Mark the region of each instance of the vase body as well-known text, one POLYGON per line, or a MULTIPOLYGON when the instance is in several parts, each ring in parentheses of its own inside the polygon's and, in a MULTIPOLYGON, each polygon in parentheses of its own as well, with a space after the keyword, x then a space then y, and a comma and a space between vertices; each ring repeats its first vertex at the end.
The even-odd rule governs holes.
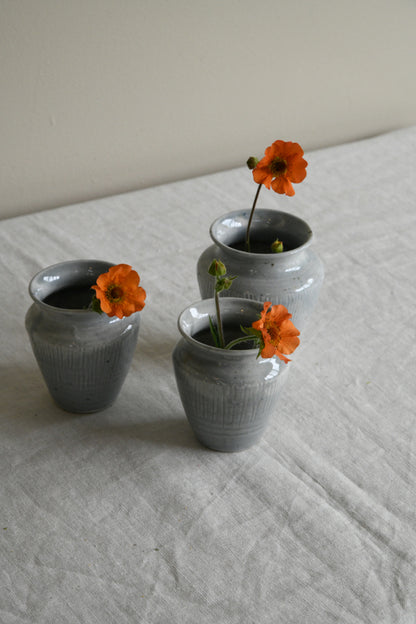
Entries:
POLYGON ((80 308, 62 307, 61 293, 70 288, 72 307, 79 291, 88 292, 100 274, 107 272, 112 263, 94 260, 75 260, 54 265, 39 272, 30 282, 29 292, 34 302, 26 314, 26 327, 35 357, 50 393, 60 407, 70 412, 87 413, 99 411, 111 405, 118 395, 129 369, 137 343, 140 320, 139 312, 122 319, 80 308), (54 300, 59 301, 59 307, 54 300))
POLYGON ((292 319, 296 327, 301 331, 305 328, 316 305, 324 277, 323 264, 317 255, 310 247, 313 237, 312 232, 307 223, 295 216, 284 212, 264 209, 256 209, 250 231, 250 239, 269 245, 278 238, 284 242, 284 251, 280 253, 251 253, 232 247, 244 243, 250 211, 235 211, 221 217, 211 224, 210 235, 215 243, 205 250, 198 260, 197 275, 201 297, 204 299, 213 297, 214 279, 207 272, 213 258, 223 261, 227 269, 227 274, 237 276, 229 290, 222 292, 224 296, 240 297, 264 302, 269 300, 273 304, 283 304, 292 315, 292 319))
MULTIPOLYGON (((247 449, 257 442, 263 434, 271 416, 276 410, 277 400, 285 381, 289 366, 275 356, 269 359, 257 358, 258 348, 239 350, 224 350, 201 342, 194 337, 209 328, 209 316, 215 317, 215 304, 212 298, 190 305, 179 317, 178 326, 182 336, 175 348, 172 356, 177 385, 186 416, 195 435, 202 444, 214 450, 229 452, 247 449)), ((250 326, 258 317, 263 307, 261 303, 237 298, 225 298, 220 301, 224 327, 231 326, 250 326)))

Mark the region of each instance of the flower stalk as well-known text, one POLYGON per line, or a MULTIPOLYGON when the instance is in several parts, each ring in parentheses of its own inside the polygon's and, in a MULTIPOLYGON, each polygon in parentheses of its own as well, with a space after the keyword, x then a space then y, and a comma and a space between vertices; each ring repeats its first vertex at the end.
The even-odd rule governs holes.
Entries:
POLYGON ((259 184, 256 192, 253 204, 251 210, 247 227, 246 232, 245 248, 247 252, 250 252, 250 229, 255 209, 259 195, 262 185, 263 184, 259 184))
MULTIPOLYGON (((244 336, 237 338, 229 343, 225 346, 225 349, 231 350, 235 346, 241 343, 249 341, 255 341, 257 340, 255 336, 244 336)), ((241 327, 242 330, 244 331, 245 328, 241 327)))
POLYGON ((225 348, 225 342, 222 322, 219 301, 219 293, 216 289, 214 297, 215 299, 216 314, 217 318, 218 338, 219 345, 221 348, 225 348))
POLYGON ((225 349, 225 342, 219 299, 219 293, 230 288, 235 277, 226 277, 226 267, 221 261, 214 259, 209 267, 208 272, 211 276, 215 277, 214 292, 214 296, 216 311, 217 324, 215 326, 211 318, 210 321, 210 329, 215 345, 225 349))

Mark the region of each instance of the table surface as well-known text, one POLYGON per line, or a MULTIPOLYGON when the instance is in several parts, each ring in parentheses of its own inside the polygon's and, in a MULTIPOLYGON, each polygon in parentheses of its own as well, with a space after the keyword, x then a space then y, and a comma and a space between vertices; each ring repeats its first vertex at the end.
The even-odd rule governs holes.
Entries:
POLYGON ((259 206, 289 211, 305 219, 314 231, 313 247, 325 264, 326 276, 318 307, 293 359, 284 393, 262 442, 245 452, 224 455, 203 448, 193 437, 180 403, 170 356, 178 339, 177 318, 182 309, 200 298, 196 278, 196 260, 209 243, 210 222, 230 210, 250 207, 256 190, 249 170, 242 168, 0 222, 2 313, 1 333, 0 504, 0 623, 96 623, 307 624, 416 623, 416 339, 416 126, 353 143, 307 153, 308 175, 291 199, 263 189, 259 206), (23 320, 30 304, 27 283, 38 270, 56 262, 79 258, 94 258, 131 264, 139 273, 148 296, 133 364, 116 404, 101 413, 80 416, 64 412, 52 403, 31 351, 23 320))

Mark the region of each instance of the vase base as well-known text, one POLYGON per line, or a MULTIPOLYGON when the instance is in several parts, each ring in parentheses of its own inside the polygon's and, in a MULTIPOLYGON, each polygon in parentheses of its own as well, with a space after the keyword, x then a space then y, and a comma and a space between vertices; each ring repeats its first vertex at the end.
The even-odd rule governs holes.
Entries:
POLYGON ((215 452, 230 453, 241 452, 251 448, 260 442, 262 435, 256 435, 249 438, 245 437, 241 439, 231 436, 224 436, 207 437, 199 435, 194 431, 194 434, 199 443, 204 447, 215 452))
POLYGON ((92 408, 78 408, 74 407, 64 406, 60 404, 56 401, 54 401, 55 405, 61 410, 71 414, 86 415, 92 414, 96 413, 101 412, 111 407, 114 403, 107 404, 103 406, 92 408))

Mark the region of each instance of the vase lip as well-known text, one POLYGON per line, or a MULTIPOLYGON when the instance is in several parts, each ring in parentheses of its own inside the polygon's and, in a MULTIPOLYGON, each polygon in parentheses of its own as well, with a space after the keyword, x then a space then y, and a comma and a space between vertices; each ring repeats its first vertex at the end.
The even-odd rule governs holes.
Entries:
MULTIPOLYGON (((221 239, 220 227, 224 227, 228 231, 233 232, 246 226, 250 217, 251 209, 242 209, 229 212, 224 214, 213 221, 210 227, 210 235, 213 241, 223 250, 237 257, 241 258, 249 256, 255 258, 271 260, 282 259, 299 252, 309 246, 313 240, 313 233, 308 223, 299 217, 290 213, 278 210, 263 208, 256 208, 253 216, 252 227, 257 223, 264 223, 265 217, 270 223, 275 222, 280 222, 280 227, 283 224, 295 226, 299 232, 302 242, 294 248, 278 253, 264 253, 248 252, 244 250, 235 249, 221 239), (241 221, 236 221, 238 217, 241 221)), ((223 238, 225 234, 223 230, 223 238)))
MULTIPOLYGON (((94 259, 74 259, 59 262, 42 269, 35 274, 30 281, 28 288, 29 294, 34 302, 46 311, 62 314, 90 315, 91 310, 83 309, 59 307, 46 303, 44 300, 47 296, 57 290, 54 286, 60 282, 60 288, 65 288, 66 284, 62 284, 61 280, 65 277, 71 277, 73 285, 77 276, 85 279, 88 277, 94 283, 100 274, 108 271, 116 263, 94 259)), ((96 318, 103 316, 95 313, 96 318)), ((116 316, 114 320, 120 320, 116 316)))
MULTIPOLYGON (((216 315, 215 303, 215 299, 207 299, 199 300, 189 305, 179 314, 177 324, 180 333, 185 340, 191 345, 208 353, 231 358, 237 358, 257 356, 258 351, 258 347, 241 350, 228 350, 206 344, 195 339, 190 331, 192 321, 200 320, 203 325, 203 329, 209 328, 209 317, 216 315)), ((234 309, 239 309, 241 313, 245 310, 253 312, 253 316, 260 314, 264 307, 264 303, 254 300, 237 297, 223 297, 220 301, 221 311, 223 315, 227 315, 234 309)))

